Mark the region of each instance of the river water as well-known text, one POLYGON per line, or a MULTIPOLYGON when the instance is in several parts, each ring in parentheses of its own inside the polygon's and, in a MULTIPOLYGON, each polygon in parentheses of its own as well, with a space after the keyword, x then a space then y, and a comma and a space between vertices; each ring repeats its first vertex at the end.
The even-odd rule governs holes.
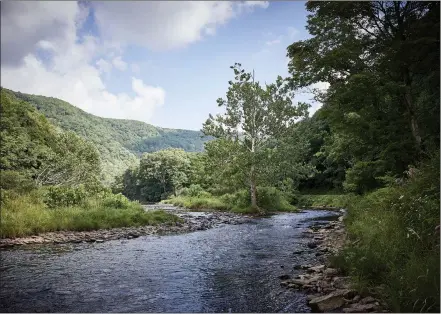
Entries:
POLYGON ((305 211, 297 214, 280 214, 265 218, 254 219, 249 223, 238 225, 222 225, 212 229, 179 235, 157 236, 147 236, 129 240, 117 240, 98 243, 30 246, 0 251, 0 312, 309 312, 305 294, 280 287, 280 275, 294 275, 299 271, 292 269, 295 264, 309 264, 318 261, 314 251, 307 248, 307 243, 311 240, 303 232, 307 227, 336 217, 336 213, 324 211, 305 211))

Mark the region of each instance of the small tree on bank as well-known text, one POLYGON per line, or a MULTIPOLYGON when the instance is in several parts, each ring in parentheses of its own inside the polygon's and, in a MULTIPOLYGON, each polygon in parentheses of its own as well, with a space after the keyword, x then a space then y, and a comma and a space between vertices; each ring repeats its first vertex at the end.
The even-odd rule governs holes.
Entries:
POLYGON ((219 114, 214 117, 210 114, 202 129, 205 135, 209 135, 216 138, 234 142, 237 145, 230 145, 236 149, 227 153, 235 158, 230 159, 232 163, 240 163, 242 169, 247 175, 251 197, 251 206, 258 209, 256 193, 259 175, 267 164, 269 154, 277 147, 277 140, 284 136, 287 131, 298 118, 305 116, 307 109, 307 104, 292 105, 293 93, 287 88, 284 80, 279 76, 274 84, 267 84, 263 87, 254 78, 254 73, 246 73, 239 62, 232 67, 235 76, 233 81, 229 81, 229 88, 226 95, 226 99, 219 98, 217 102, 219 107, 225 107, 225 114, 219 114))

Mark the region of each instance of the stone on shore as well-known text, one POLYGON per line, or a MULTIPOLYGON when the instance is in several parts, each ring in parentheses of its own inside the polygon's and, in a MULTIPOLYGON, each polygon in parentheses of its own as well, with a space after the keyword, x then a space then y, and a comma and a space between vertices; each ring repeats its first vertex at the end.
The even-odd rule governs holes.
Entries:
POLYGON ((354 293, 351 289, 342 289, 341 290, 337 290, 330 293, 326 295, 314 298, 309 301, 309 306, 310 305, 312 309, 321 312, 327 312, 335 310, 341 307, 345 304, 345 300, 349 295, 354 293))

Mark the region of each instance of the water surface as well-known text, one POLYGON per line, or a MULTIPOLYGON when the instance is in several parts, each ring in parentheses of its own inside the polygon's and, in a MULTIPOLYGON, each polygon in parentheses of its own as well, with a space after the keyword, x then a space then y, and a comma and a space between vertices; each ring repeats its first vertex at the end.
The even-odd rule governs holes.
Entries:
POLYGON ((307 226, 325 221, 337 214, 330 212, 309 210, 299 214, 282 214, 254 220, 250 223, 239 225, 222 225, 213 229, 180 235, 156 236, 147 236, 129 240, 117 240, 100 243, 30 246, 0 251, 0 312, 309 312, 305 294, 281 287, 278 276, 286 274, 296 274, 293 265, 310 263, 316 261, 315 252, 307 248, 306 244, 311 240, 303 232, 307 226), (292 254, 300 250, 303 254, 292 254))

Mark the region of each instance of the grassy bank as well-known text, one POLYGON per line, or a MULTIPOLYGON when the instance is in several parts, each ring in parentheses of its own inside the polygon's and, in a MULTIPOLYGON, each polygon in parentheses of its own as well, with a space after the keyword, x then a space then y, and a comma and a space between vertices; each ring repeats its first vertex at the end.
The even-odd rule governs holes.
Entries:
MULTIPOLYGON (((196 210, 215 210, 228 211, 245 214, 257 213, 256 209, 251 208, 249 192, 245 190, 230 194, 225 194, 218 196, 212 195, 204 191, 200 191, 192 194, 188 193, 162 201, 164 203, 196 210)), ((257 193, 257 202, 259 207, 267 212, 290 212, 298 210, 295 206, 291 205, 288 200, 288 196, 275 188, 259 187, 257 193)))
POLYGON ((28 236, 46 232, 57 231, 85 231, 123 227, 149 225, 153 225, 163 223, 173 223, 179 220, 177 216, 161 211, 145 212, 138 203, 129 201, 122 196, 110 194, 85 198, 78 204, 70 206, 49 206, 44 201, 44 197, 41 191, 35 191, 25 195, 8 196, 4 191, 2 194, 2 206, 0 216, 0 238, 8 238, 28 236))
POLYGON ((345 222, 349 236, 350 242, 340 255, 334 257, 334 263, 350 275, 359 289, 366 290, 376 293, 387 302, 393 312, 434 312, 439 313, 440 307, 440 263, 439 232, 435 228, 440 225, 439 156, 428 163, 421 166, 418 173, 411 178, 403 186, 394 186, 383 188, 362 197, 357 201, 349 204, 348 216, 345 222))
POLYGON ((357 201, 360 197, 356 195, 352 194, 303 194, 298 197, 297 202, 298 206, 303 207, 326 207, 347 208, 351 204, 357 201))

